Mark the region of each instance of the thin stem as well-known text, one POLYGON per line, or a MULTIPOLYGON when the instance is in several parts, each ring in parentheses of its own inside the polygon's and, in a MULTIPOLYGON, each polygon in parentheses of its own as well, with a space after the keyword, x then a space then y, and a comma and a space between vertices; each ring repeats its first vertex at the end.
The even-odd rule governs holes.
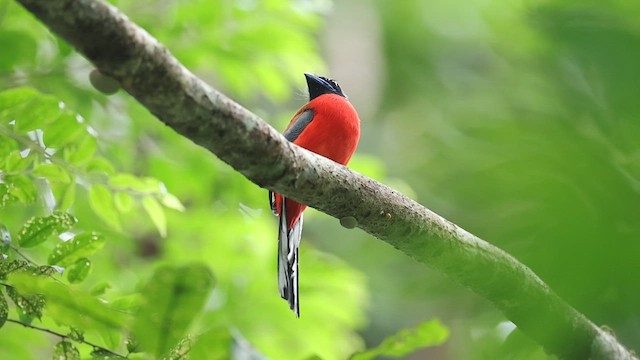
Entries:
POLYGON ((12 250, 26 261, 32 265, 35 266, 39 266, 35 262, 31 260, 25 255, 18 250, 15 246, 11 246, 11 248, 12 250))
MULTIPOLYGON (((26 261, 33 266, 37 267, 41 266, 36 263, 30 259, 16 248, 16 247, 12 245, 11 248, 12 250, 26 261)), ((65 285, 64 282, 54 276, 47 274, 45 275, 47 276, 53 280, 64 285, 65 285)))
POLYGON ((53 330, 37 326, 13 319, 9 318, 5 321, 12 323, 21 325, 25 327, 47 333, 61 338, 62 339, 70 339, 76 342, 84 344, 108 353, 111 355, 121 358, 127 358, 124 356, 108 349, 86 340, 82 339, 76 339, 72 338, 67 335, 57 332, 53 330))

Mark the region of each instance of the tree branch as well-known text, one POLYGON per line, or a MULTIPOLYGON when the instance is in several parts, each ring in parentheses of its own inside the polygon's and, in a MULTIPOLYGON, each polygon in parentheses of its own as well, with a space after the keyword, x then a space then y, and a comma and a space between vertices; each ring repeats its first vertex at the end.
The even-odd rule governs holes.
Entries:
POLYGON ((117 79, 123 88, 168 126, 219 157, 257 185, 283 194, 337 218, 355 217, 360 228, 372 235, 387 242, 411 257, 435 268, 489 300, 523 331, 549 351, 567 359, 636 359, 634 355, 619 344, 615 338, 595 325, 561 299, 529 269, 508 254, 471 234, 392 189, 348 169, 287 142, 284 137, 258 117, 204 83, 185 68, 156 40, 115 8, 98 0, 17 0, 51 29, 71 44, 103 73, 117 79))

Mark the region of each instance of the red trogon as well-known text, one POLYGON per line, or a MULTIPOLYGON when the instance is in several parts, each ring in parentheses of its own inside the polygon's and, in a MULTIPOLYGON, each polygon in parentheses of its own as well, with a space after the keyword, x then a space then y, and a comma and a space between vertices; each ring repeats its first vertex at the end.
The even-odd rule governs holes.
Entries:
MULTIPOLYGON (((293 143, 332 160, 343 165, 347 164, 356 148, 360 137, 360 122, 357 112, 348 100, 338 84, 334 80, 321 76, 305 73, 310 99, 293 117, 284 133, 285 138, 293 143)), ((279 217, 278 252, 278 279, 280 294, 282 298, 288 301, 290 307, 299 318, 298 255, 303 223, 303 212, 306 206, 275 193, 270 192, 270 203, 272 211, 279 217)))

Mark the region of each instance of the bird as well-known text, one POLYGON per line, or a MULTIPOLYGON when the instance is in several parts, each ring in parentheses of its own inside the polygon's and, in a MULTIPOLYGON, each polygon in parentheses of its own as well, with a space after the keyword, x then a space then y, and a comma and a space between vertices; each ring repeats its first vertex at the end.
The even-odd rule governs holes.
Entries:
MULTIPOLYGON (((335 80, 322 76, 305 73, 309 96, 309 101, 296 112, 283 134, 288 141, 343 165, 347 165, 357 147, 360 136, 360 120, 358 114, 339 85, 335 80)), ((301 239, 303 223, 303 212, 307 206, 270 191, 269 196, 271 210, 278 218, 279 227, 278 236, 278 283, 280 296, 287 301, 290 309, 300 318, 298 277, 299 249, 301 239)))

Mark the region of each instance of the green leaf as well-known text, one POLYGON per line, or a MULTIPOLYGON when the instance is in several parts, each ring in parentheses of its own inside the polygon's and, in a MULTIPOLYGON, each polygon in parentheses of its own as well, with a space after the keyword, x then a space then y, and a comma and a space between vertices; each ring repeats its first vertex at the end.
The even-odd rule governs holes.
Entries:
POLYGON ((13 139, 7 136, 4 136, 3 133, 10 133, 14 131, 11 128, 6 126, 0 125, 0 169, 5 169, 5 160, 8 155, 12 152, 19 149, 18 143, 13 139))
POLYGON ((189 353, 193 359, 219 360, 223 360, 232 358, 230 351, 232 347, 231 346, 233 340, 229 329, 222 327, 215 328, 204 333, 197 337, 189 353))
POLYGON ((184 206, 177 197, 171 194, 167 193, 162 195, 160 200, 162 204, 166 207, 183 212, 184 210, 185 212, 185 208, 184 206))
POLYGON ((75 263, 80 259, 92 255, 104 246, 105 240, 101 234, 94 232, 90 232, 77 235, 67 241, 61 242, 55 246, 48 259, 48 263, 52 265, 59 265, 65 267, 75 263))
POLYGON ((71 164, 78 166, 83 166, 87 164, 93 158, 95 153, 97 149, 97 142, 95 137, 87 133, 80 141, 75 143, 69 144, 64 150, 64 159, 71 164))
POLYGON ((7 301, 2 292, 0 288, 0 327, 1 329, 7 319, 8 313, 8 305, 7 301))
POLYGON ((96 285, 90 290, 90 294, 94 296, 99 296, 105 294, 107 290, 111 288, 111 284, 107 282, 103 282, 96 285))
POLYGON ((32 88, 26 87, 19 87, 11 89, 0 92, 0 114, 4 115, 6 111, 25 103, 32 99, 41 95, 38 91, 32 88))
POLYGON ((60 203, 59 204, 59 208, 61 211, 65 211, 71 208, 73 205, 75 201, 76 191, 76 184, 74 180, 72 178, 72 180, 65 190, 60 203))
POLYGON ((53 354, 53 360, 80 360, 80 354, 78 350, 70 341, 62 340, 56 344, 53 354))
POLYGON ((90 172, 111 175, 115 173, 114 166, 106 159, 102 157, 92 157, 86 167, 86 170, 90 172))
POLYGON ((158 268, 149 282, 143 290, 143 302, 133 327, 133 333, 138 340, 141 348, 159 357, 165 354, 181 340, 190 323, 201 310, 208 296, 214 285, 214 278, 208 267, 201 265, 188 265, 183 267, 166 266, 158 268))
POLYGON ((167 229, 166 218, 164 210, 155 198, 151 197, 145 197, 142 203, 143 207, 155 225, 159 232, 162 237, 165 237, 167 229))
POLYGON ((43 163, 35 166, 32 172, 32 175, 45 178, 51 181, 58 181, 64 183, 68 183, 71 181, 71 177, 68 171, 60 166, 56 164, 50 163, 43 163))
POLYGON ((47 315, 59 323, 82 329, 86 331, 91 329, 102 330, 120 330, 124 323, 124 315, 120 312, 115 311, 99 300, 83 292, 71 288, 48 277, 37 276, 22 272, 11 274, 7 281, 22 294, 43 296, 46 300, 47 306, 47 315))
POLYGON ((122 213, 125 213, 131 211, 133 207, 134 203, 133 197, 128 193, 123 191, 119 191, 121 192, 116 192, 114 196, 114 200, 116 208, 122 213))
POLYGON ((139 343, 136 338, 132 335, 130 334, 125 341, 126 347, 128 352, 130 353, 134 353, 139 352, 139 343))
POLYGON ((433 319, 432 321, 424 322, 413 328, 408 329, 404 329, 393 335, 385 339, 381 344, 374 348, 352 355, 351 360, 365 360, 374 359, 382 356, 387 357, 399 358, 417 350, 423 348, 442 344, 449 337, 449 330, 438 319, 433 319))
POLYGON ((3 56, 0 60, 0 68, 3 73, 11 72, 16 67, 21 67, 32 62, 36 57, 36 52, 37 46, 36 39, 23 31, 19 31, 11 30, 7 28, 3 28, 3 30, 0 34, 0 48, 8 50, 7 54, 11 54, 11 56, 3 56))
POLYGON ((42 265, 44 266, 38 266, 33 269, 32 274, 39 275, 43 275, 52 276, 56 274, 60 274, 62 270, 60 267, 54 266, 42 265))
POLYGON ((30 204, 34 202, 37 196, 38 192, 33 182, 30 178, 25 175, 16 175, 12 176, 5 176, 4 179, 5 183, 8 185, 9 191, 10 196, 14 197, 24 204, 30 204))
POLYGON ((16 197, 11 194, 10 189, 8 185, 4 183, 0 183, 0 209, 16 201, 17 199, 16 197))
POLYGON ((70 327, 70 331, 67 336, 71 339, 75 341, 80 342, 84 341, 84 331, 80 329, 74 327, 70 327))
POLYGON ((77 115, 67 111, 61 113, 57 120, 48 124, 44 132, 44 137, 43 135, 44 142, 48 147, 57 148, 61 148, 72 142, 82 135, 88 135, 85 125, 80 122, 77 115))
MULTIPOLYGON (((40 319, 42 316, 42 311, 46 303, 45 298, 39 294, 29 294, 23 293, 20 289, 16 289, 13 287, 6 287, 7 294, 16 306, 20 319, 26 322, 30 323, 34 317, 40 319)), ((10 275, 11 276, 15 276, 15 273, 10 275)), ((25 274, 21 272, 20 274, 25 274)))
POLYGON ((4 160, 4 170, 8 173, 13 174, 22 172, 29 166, 33 159, 32 157, 26 156, 24 158, 19 150, 15 150, 8 155, 4 160))
POLYGON ((120 344, 121 336, 121 329, 104 329, 99 329, 98 332, 101 338, 108 348, 116 348, 120 344))
POLYGON ((67 230, 77 222, 77 219, 70 214, 56 211, 52 215, 45 217, 34 217, 27 221, 21 230, 18 234, 18 242, 21 247, 33 247, 47 240, 50 236, 58 234, 67 230))
POLYGON ((192 340, 190 336, 186 336, 178 341, 178 343, 162 358, 165 360, 184 360, 184 354, 189 354, 192 344, 192 340))
POLYGON ((162 184, 159 180, 149 177, 143 178, 139 178, 131 174, 125 173, 119 173, 110 177, 109 184, 114 187, 127 190, 131 190, 145 194, 159 194, 163 188, 162 184))
POLYGON ((0 260, 0 279, 6 279, 7 275, 15 271, 20 270, 24 270, 33 268, 29 263, 24 260, 14 260, 9 261, 5 260, 0 260))
POLYGON ((117 211, 114 205, 112 193, 103 185, 97 184, 92 186, 89 192, 89 203, 94 212, 104 221, 109 225, 117 230, 121 230, 121 227, 117 211))
POLYGON ((15 120, 14 130, 24 134, 27 132, 41 127, 54 121, 60 116, 61 112, 58 101, 53 97, 44 95, 31 88, 18 88, 3 92, 0 96, 0 116, 10 119, 15 120))
POLYGON ((86 258, 79 258, 72 266, 68 268, 67 273, 67 278, 69 282, 73 284, 78 283, 84 281, 89 274, 91 269, 91 261, 86 258))

